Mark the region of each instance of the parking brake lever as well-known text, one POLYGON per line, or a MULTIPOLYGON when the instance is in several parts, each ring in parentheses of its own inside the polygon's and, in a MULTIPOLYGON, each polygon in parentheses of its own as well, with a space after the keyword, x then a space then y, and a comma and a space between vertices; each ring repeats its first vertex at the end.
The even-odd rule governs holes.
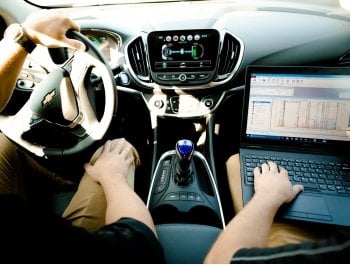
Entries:
POLYGON ((187 139, 178 140, 175 147, 176 151, 177 157, 178 158, 176 163, 175 170, 175 181, 177 185, 182 186, 186 186, 192 183, 193 179, 191 165, 192 158, 194 150, 194 145, 192 141, 187 139))

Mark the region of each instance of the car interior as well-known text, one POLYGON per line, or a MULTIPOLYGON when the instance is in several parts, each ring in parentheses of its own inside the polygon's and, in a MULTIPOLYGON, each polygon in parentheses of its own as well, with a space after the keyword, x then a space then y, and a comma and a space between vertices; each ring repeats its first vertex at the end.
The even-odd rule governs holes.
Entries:
MULTIPOLYGON (((81 27, 80 32, 70 32, 70 36, 84 42, 87 47, 86 52, 76 52, 69 48, 47 48, 39 46, 27 57, 10 102, 0 116, 0 130, 13 141, 50 169, 76 181, 83 175, 83 163, 88 161, 94 151, 106 140, 123 137, 135 146, 140 155, 141 165, 136 169, 135 190, 150 210, 168 263, 202 263, 206 254, 218 235, 235 215, 225 164, 229 157, 239 152, 246 67, 251 65, 286 66, 350 67, 350 13, 337 1, 292 1, 282 0, 236 1, 230 0, 172 1, 90 1, 1 0, 0 5, 0 36, 10 24, 23 22, 28 15, 42 9, 58 9, 72 17, 81 27), (56 114, 65 112, 56 103, 48 110, 42 108, 41 99, 51 100, 52 88, 66 78, 60 69, 69 69, 72 85, 67 87, 69 109, 74 111, 74 120, 56 114), (75 78, 82 75, 83 79, 75 78)), ((74 191, 54 191, 51 197, 53 210, 58 214, 62 214, 74 191)))

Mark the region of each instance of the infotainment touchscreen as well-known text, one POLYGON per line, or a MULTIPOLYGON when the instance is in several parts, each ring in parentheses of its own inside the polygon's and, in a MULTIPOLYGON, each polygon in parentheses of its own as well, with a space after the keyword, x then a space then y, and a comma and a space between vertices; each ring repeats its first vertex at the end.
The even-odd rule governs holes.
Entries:
POLYGON ((147 38, 150 64, 153 72, 161 73, 178 72, 176 73, 207 72, 215 70, 217 60, 219 43, 219 32, 214 29, 201 29, 197 30, 187 30, 165 31, 155 31, 150 33, 147 38))

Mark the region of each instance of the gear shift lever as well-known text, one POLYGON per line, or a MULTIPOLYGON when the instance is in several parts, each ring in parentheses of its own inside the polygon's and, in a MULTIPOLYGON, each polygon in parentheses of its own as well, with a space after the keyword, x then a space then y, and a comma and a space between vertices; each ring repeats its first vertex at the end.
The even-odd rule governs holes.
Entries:
POLYGON ((180 186, 184 186, 189 185, 192 181, 192 171, 190 166, 191 164, 192 157, 194 150, 194 146, 192 140, 183 139, 178 141, 177 142, 175 147, 178 160, 175 169, 175 182, 180 186))

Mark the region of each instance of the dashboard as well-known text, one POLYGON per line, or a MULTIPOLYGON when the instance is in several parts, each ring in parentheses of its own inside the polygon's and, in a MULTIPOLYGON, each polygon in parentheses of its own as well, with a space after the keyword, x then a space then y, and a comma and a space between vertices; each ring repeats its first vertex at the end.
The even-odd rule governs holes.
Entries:
MULTIPOLYGON (((184 89, 190 89, 200 85, 207 84, 213 81, 217 82, 226 80, 235 73, 240 63, 244 48, 242 41, 227 32, 209 28, 204 29, 152 31, 146 35, 145 40, 140 36, 128 44, 125 55, 126 62, 129 67, 131 75, 142 84, 153 89, 155 84, 162 85, 166 88, 175 85, 180 86, 184 89)), ((93 29, 82 29, 82 33, 92 41, 99 49, 110 64, 112 68, 117 67, 120 62, 120 58, 123 54, 121 49, 123 40, 119 34, 109 31, 93 29)), ((129 77, 121 80, 123 84, 129 84, 129 77)), ((69 50, 69 55, 73 54, 73 50, 69 50)))
MULTIPOLYGON (((118 89, 141 96, 152 114, 173 117, 201 117, 215 112, 227 95, 243 90, 245 79, 245 71, 248 65, 307 66, 349 66, 350 36, 350 19, 345 11, 330 7, 316 7, 301 3, 287 4, 283 1, 250 1, 246 2, 226 1, 188 1, 184 2, 135 3, 115 5, 61 7, 62 11, 68 13, 81 26, 81 32, 89 38, 101 51, 112 68, 118 89)), ((42 61, 45 55, 39 54, 36 61, 42 61)), ((29 69, 31 76, 34 69, 29 69)))
POLYGON ((199 117, 212 113, 220 106, 220 102, 233 90, 243 90, 245 70, 248 65, 304 65, 332 66, 347 65, 346 55, 350 47, 350 21, 348 16, 320 10, 316 11, 306 5, 291 8, 280 3, 275 4, 268 1, 261 1, 253 7, 249 5, 236 5, 228 1, 197 1, 199 2, 131 4, 127 8, 123 6, 94 7, 93 12, 92 8, 86 7, 67 9, 81 26, 82 31, 100 48, 116 73, 116 82, 119 88, 141 94, 151 112, 157 115, 180 117, 199 117))
POLYGON ((123 6, 94 7, 94 12, 90 14, 90 8, 69 8, 64 11, 71 12, 81 26, 83 33, 99 46, 113 67, 120 66, 123 78, 118 83, 123 86, 127 85, 142 91, 159 89, 164 90, 202 91, 214 88, 226 90, 235 86, 243 85, 245 68, 252 64, 279 65, 336 65, 349 49, 349 17, 320 11, 316 12, 304 6, 292 8, 281 5, 262 4, 253 8, 248 6, 236 6, 228 1, 201 1, 181 4, 175 3, 160 3, 132 5, 126 11, 123 6), (146 11, 152 9, 152 14, 146 11), (89 14, 87 19, 85 13, 89 14))

